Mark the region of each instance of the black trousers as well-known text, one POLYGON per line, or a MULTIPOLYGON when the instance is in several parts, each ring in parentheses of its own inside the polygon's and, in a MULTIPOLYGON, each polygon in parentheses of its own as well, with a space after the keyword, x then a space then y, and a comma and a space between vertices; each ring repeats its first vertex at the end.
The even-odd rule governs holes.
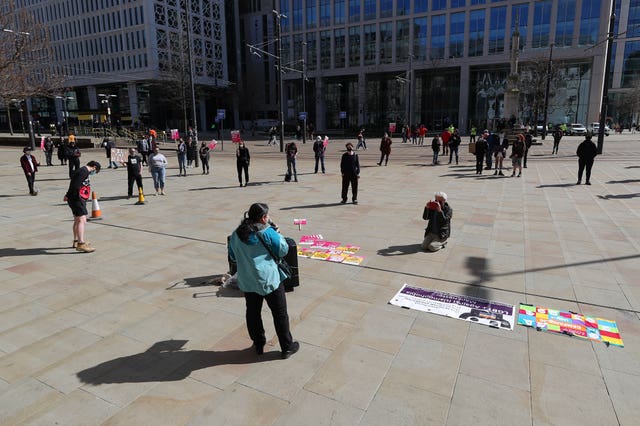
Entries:
POLYGON ((454 152, 455 154, 456 164, 458 164, 458 150, 459 146, 458 145, 454 146, 452 145, 450 148, 449 163, 451 163, 453 158, 454 152))
POLYGON ((358 184, 358 177, 355 175, 346 175, 346 174, 342 176, 342 200, 345 201, 347 200, 348 191, 349 185, 351 185, 352 193, 352 200, 357 200, 358 184))
POLYGON ((209 159, 205 157, 200 157, 201 160, 203 173, 208 173, 209 171, 209 159))
POLYGON ((382 164, 383 160, 384 158, 385 160, 385 166, 388 162, 389 156, 389 154, 381 153, 381 155, 380 159, 379 164, 382 164))
POLYGON ((255 293, 249 292, 245 293, 246 309, 246 322, 249 335, 256 346, 263 346, 266 342, 265 332, 261 316, 263 302, 265 299, 271 311, 277 336, 282 351, 288 350, 293 342, 290 330, 286 299, 284 285, 280 284, 278 288, 271 293, 265 296, 255 293))
POLYGON ((480 175, 483 169, 483 165, 484 155, 476 155, 476 173, 480 175))
POLYGON ((528 149, 525 149, 524 153, 523 162, 523 167, 525 168, 527 167, 527 163, 528 149))
POLYGON ((130 175, 129 173, 128 178, 128 196, 132 196, 133 194, 133 186, 134 180, 136 183, 138 188, 141 189, 143 188, 142 180, 142 176, 140 175, 130 175))
POLYGON ((248 168, 250 166, 246 163, 237 162, 237 170, 239 183, 242 183, 242 172, 244 169, 245 182, 246 184, 249 180, 248 168))
POLYGON ((52 161, 53 151, 45 151, 46 163, 47 166, 52 166, 52 161))
POLYGON ((28 183, 29 191, 30 195, 31 194, 35 193, 34 187, 35 177, 35 173, 32 173, 29 175, 24 174, 28 183))
POLYGON ((579 162, 578 181, 581 181, 582 179, 583 172, 586 167, 586 182, 590 182, 591 171, 594 161, 594 159, 585 159, 579 158, 579 162))
POLYGON ((77 157, 73 157, 68 159, 69 176, 72 177, 76 171, 80 168, 80 159, 77 157))

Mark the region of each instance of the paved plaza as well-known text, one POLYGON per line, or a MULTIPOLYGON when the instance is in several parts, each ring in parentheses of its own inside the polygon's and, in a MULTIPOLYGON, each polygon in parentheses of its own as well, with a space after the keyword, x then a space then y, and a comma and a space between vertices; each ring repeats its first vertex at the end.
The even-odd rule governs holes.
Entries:
MULTIPOLYGON (((188 168, 188 177, 179 177, 175 153, 166 147, 170 165, 165 196, 153 196, 153 184, 145 169, 146 205, 126 198, 126 168, 106 169, 92 179, 104 219, 88 223, 85 236, 97 250, 89 255, 72 250, 72 215, 63 198, 68 185, 67 166, 41 167, 36 179, 39 195, 31 198, 19 162, 21 148, 0 146, 0 424, 59 425, 547 425, 638 425, 640 414, 640 135, 625 134, 606 137, 604 155, 596 158, 591 186, 576 186, 578 137, 564 137, 558 156, 550 156, 552 141, 534 146, 522 178, 494 177, 492 171, 477 177, 465 137, 459 165, 431 165, 431 147, 403 144, 395 137, 388 166, 377 166, 379 139, 369 138, 367 151, 358 151, 362 167, 358 205, 341 205, 339 163, 345 140, 330 141, 326 174, 314 174, 312 144, 299 144, 298 183, 284 183, 285 156, 261 139, 247 142, 251 155, 249 187, 238 187, 233 146, 227 141, 212 154, 210 175, 188 168), (361 246, 362 266, 353 266, 300 258, 301 286, 287 295, 292 334, 302 344, 299 353, 282 361, 268 307, 263 312, 268 342, 263 356, 256 356, 245 328, 244 299, 239 291, 215 286, 211 281, 227 271, 226 239, 251 203, 266 202, 282 233, 297 240, 304 234, 322 234, 325 239, 361 246), (517 304, 523 302, 617 320, 624 348, 518 326, 511 332, 387 304, 403 284, 517 304), (446 191, 453 211, 452 236, 445 250, 432 254, 419 250, 424 230, 423 207, 436 191, 446 191), (300 231, 293 218, 306 218, 308 222, 300 231)), ((82 164, 94 159, 107 166, 104 149, 83 150, 82 164)))

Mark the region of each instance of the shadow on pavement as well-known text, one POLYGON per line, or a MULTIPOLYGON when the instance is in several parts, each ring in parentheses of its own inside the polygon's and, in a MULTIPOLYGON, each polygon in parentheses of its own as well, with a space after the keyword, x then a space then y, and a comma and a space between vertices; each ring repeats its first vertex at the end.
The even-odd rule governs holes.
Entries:
POLYGON ((535 188, 559 187, 569 187, 577 185, 574 183, 562 183, 560 184, 545 184, 539 185, 535 188))
POLYGON ((420 244, 411 244, 409 245, 404 245, 390 246, 387 248, 378 250, 377 254, 383 256, 395 256, 413 254, 423 251, 420 244))
POLYGON ((308 208, 306 209, 313 208, 320 208, 338 206, 342 205, 342 203, 338 202, 334 203, 325 203, 321 204, 305 205, 286 207, 280 208, 280 210, 288 210, 299 209, 308 208))
POLYGON ((625 180, 620 180, 616 181, 614 180, 606 182, 608 184, 623 184, 632 183, 636 183, 640 182, 640 179, 627 179, 625 180))
POLYGON ((65 254, 76 253, 76 250, 69 247, 53 247, 51 248, 32 248, 24 249, 10 248, 6 248, 0 249, 0 258, 5 257, 32 256, 33 255, 60 255, 65 254), (52 250, 67 250, 62 252, 56 252, 52 250))
POLYGON ((275 360, 281 357, 280 351, 273 351, 257 356, 253 347, 240 350, 216 351, 188 350, 180 350, 187 340, 170 340, 156 343, 144 352, 118 358, 104 362, 76 373, 79 380, 86 384, 98 385, 112 383, 134 383, 172 381, 182 380, 188 377, 193 371, 220 365, 243 364, 248 364, 275 360))
POLYGON ((213 285, 222 285, 222 278, 229 274, 216 274, 214 275, 191 277, 185 278, 172 284, 172 285, 167 288, 167 290, 186 288, 213 285))
POLYGON ((598 195, 598 198, 606 200, 615 199, 628 199, 633 198, 640 197, 640 193, 632 193, 630 194, 623 194, 615 195, 611 194, 607 195, 598 195))

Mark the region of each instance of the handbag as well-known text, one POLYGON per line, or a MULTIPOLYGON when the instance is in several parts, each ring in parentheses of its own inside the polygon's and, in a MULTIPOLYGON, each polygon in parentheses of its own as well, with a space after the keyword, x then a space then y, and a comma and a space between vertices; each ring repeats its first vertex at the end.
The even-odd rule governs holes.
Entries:
POLYGON ((91 187, 88 185, 82 185, 79 189, 78 196, 83 200, 88 200, 91 194, 91 187))
POLYGON ((284 258, 281 258, 275 255, 270 248, 265 242, 260 234, 256 232, 257 237, 274 260, 279 270, 284 276, 283 281, 292 277, 293 273, 291 268, 284 258))
POLYGON ((469 145, 469 153, 474 154, 475 154, 476 148, 476 143, 474 142, 470 142, 469 145))

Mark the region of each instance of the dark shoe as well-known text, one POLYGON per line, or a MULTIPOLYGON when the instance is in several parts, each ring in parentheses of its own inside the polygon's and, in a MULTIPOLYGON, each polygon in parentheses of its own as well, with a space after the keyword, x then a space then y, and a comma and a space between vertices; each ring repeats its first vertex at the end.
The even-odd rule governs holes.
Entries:
POLYGON ((591 183, 587 181, 585 184, 587 185, 591 185, 591 183))
POLYGON ((342 204, 346 204, 346 201, 348 200, 343 199, 343 201, 342 199, 340 203, 342 204))
POLYGON ((501 171, 500 170, 498 174, 501 176, 504 176, 503 172, 501 171))
POLYGON ((521 173, 520 172, 517 176, 517 177, 521 177, 521 173))
POLYGON ((494 173, 494 175, 498 175, 498 171, 496 170, 494 173))
POLYGON ((354 203, 352 204, 358 204, 358 201, 354 199, 352 202, 354 203))
POLYGON ((264 344, 254 344, 256 353, 258 355, 263 355, 264 351, 264 344))
POLYGON ((238 185, 241 187, 243 187, 243 184, 241 183, 238 185))
POLYGON ((375 163, 379 166, 381 166, 381 163, 375 163))
POLYGON ((577 181, 576 185, 580 185, 581 183, 581 181, 577 181))
POLYGON ((282 359, 287 359, 292 355, 296 353, 299 350, 300 346, 299 342, 295 341, 291 344, 291 346, 286 351, 282 351, 282 359))

